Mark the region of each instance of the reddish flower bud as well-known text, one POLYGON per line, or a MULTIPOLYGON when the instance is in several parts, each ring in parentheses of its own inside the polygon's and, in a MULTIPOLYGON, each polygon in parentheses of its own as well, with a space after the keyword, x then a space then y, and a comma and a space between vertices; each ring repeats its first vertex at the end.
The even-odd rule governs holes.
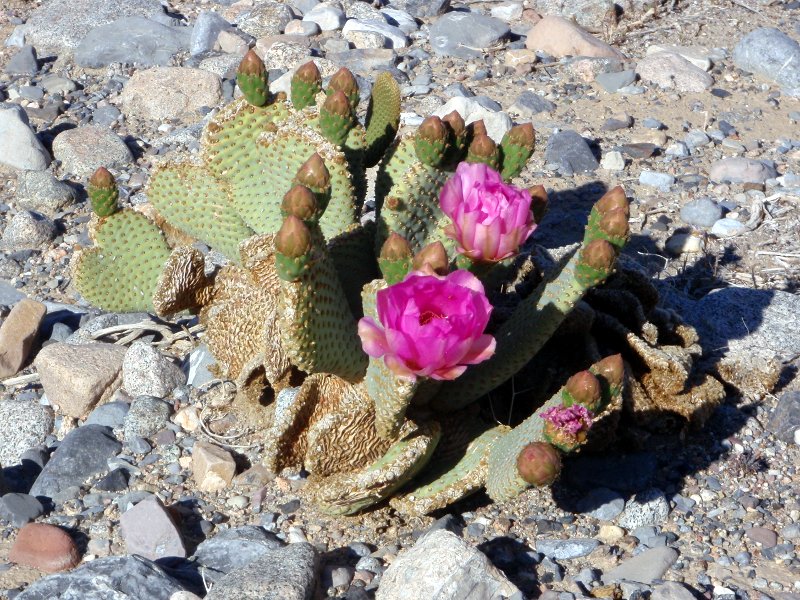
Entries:
POLYGON ((449 270, 449 258, 442 242, 433 242, 420 250, 415 257, 413 261, 413 269, 422 271, 428 268, 440 275, 446 275, 449 270))
POLYGON ((565 390, 574 401, 589 408, 590 410, 594 410, 599 403, 601 398, 601 386, 599 380, 590 371, 582 371, 573 375, 567 382, 565 386, 565 390))
POLYGON ((406 239, 400 235, 394 232, 392 232, 387 238, 381 249, 380 256, 381 259, 392 260, 403 260, 412 256, 412 250, 406 239))
POLYGON ((285 219, 283 224, 277 234, 275 240, 275 245, 278 252, 283 255, 290 258, 298 258, 304 255, 310 250, 311 244, 311 235, 309 229, 301 220, 294 216, 290 215, 285 219))
POLYGON ((561 459, 558 450, 546 442, 534 442, 524 446, 517 459, 517 469, 520 477, 530 485, 543 486, 552 484, 557 478, 561 469, 561 459))
POLYGON ((305 221, 311 220, 317 216, 318 206, 315 195, 309 188, 299 184, 294 186, 284 195, 281 206, 282 213, 286 216, 291 215, 305 221))

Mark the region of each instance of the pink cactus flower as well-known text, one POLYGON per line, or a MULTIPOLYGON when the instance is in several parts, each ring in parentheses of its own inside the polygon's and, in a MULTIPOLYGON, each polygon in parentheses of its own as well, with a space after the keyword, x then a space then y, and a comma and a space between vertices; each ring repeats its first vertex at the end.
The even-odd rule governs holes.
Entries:
POLYGON ((589 429, 592 423, 592 414, 585 406, 578 404, 574 404, 569 407, 560 406, 558 407, 552 407, 541 413, 541 417, 559 431, 570 436, 576 436, 580 433, 589 429))
POLYGON ((459 252, 478 262, 496 262, 517 254, 521 246, 536 227, 531 209, 531 197, 529 192, 504 183, 499 173, 482 163, 461 162, 458 166, 454 175, 444 185, 440 193, 440 208, 452 221, 444 233, 457 242, 459 252))
POLYGON ((462 374, 470 364, 476 364, 489 358, 495 351, 495 338, 483 333, 489 319, 492 309, 480 281, 468 271, 458 270, 443 277, 416 271, 409 273, 403 281, 378 292, 377 301, 378 323, 366 316, 359 321, 358 330, 365 353, 376 358, 383 357, 385 363, 396 375, 413 381, 419 376, 442 380, 452 380, 462 374))

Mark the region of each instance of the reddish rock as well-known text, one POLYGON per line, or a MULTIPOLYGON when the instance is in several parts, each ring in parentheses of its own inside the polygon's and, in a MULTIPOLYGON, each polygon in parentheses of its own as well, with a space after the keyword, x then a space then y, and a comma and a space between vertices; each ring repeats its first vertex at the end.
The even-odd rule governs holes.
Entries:
POLYGON ((761 544, 762 549, 768 549, 777 545, 778 536, 775 531, 762 527, 754 527, 745 531, 745 535, 754 542, 761 544))
POLYGON ((46 307, 41 303, 28 299, 24 299, 16 304, 0 327, 0 377, 6 377, 16 374, 26 363, 31 350, 37 340, 41 322, 46 313, 46 307))
POLYGON ((63 530, 53 525, 38 523, 28 523, 20 529, 17 538, 10 551, 8 561, 36 568, 48 572, 56 572, 70 569, 79 564, 81 558, 77 546, 70 536, 63 530))
POLYGON ((557 58, 568 56, 578 56, 614 58, 624 60, 625 56, 619 51, 593 36, 570 20, 557 16, 545 16, 529 31, 526 42, 527 49, 542 51, 557 58))

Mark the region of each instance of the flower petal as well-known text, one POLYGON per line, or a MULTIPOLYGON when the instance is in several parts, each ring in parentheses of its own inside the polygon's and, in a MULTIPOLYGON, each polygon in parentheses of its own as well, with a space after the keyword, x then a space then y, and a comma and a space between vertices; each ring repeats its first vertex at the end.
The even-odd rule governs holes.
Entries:
POLYGON ((362 342, 362 347, 368 355, 376 358, 385 355, 389 350, 384 329, 377 324, 371 317, 362 317, 358 323, 358 334, 362 342))

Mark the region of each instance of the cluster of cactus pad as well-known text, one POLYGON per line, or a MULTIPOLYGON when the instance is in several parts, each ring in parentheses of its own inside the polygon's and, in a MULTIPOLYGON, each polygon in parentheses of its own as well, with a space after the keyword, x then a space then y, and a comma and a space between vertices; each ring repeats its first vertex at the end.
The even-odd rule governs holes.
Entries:
MULTIPOLYGON (((263 441, 265 464, 275 471, 304 469, 310 473, 309 493, 322 509, 335 514, 352 514, 390 498, 392 507, 407 513, 430 513, 484 487, 494 500, 511 499, 531 485, 548 485, 559 475, 561 455, 581 447, 593 420, 597 426, 622 403, 624 368, 620 354, 598 358, 588 370, 577 372, 546 403, 528 408, 528 416, 515 426, 485 424, 478 414, 478 402, 530 363, 587 293, 610 276, 628 235, 628 202, 620 187, 607 192, 593 207, 583 241, 528 295, 516 298, 511 311, 489 324, 496 341, 495 355, 452 381, 404 380, 364 352, 355 327, 359 318, 376 314, 376 293, 424 265, 439 270, 467 266, 482 280, 490 298, 502 298, 509 282, 519 278, 519 262, 511 259, 491 265, 469 265, 444 232, 447 221, 439 206, 439 191, 461 161, 487 163, 509 181, 520 173, 534 150, 534 132, 530 123, 513 127, 498 145, 488 136, 482 122, 466 125, 458 113, 427 118, 414 133, 397 139, 401 93, 388 73, 376 77, 364 125, 355 118, 360 93, 354 75, 342 68, 324 89, 318 68, 311 62, 295 71, 290 98, 270 95, 263 63, 252 51, 242 60, 237 80, 243 96, 219 111, 205 126, 200 156, 157 166, 148 185, 149 211, 118 208, 116 186, 109 172, 102 168, 90 179, 89 192, 94 212, 91 231, 95 246, 76 254, 73 269, 75 286, 88 301, 111 311, 151 311, 163 316, 195 311, 206 328, 205 341, 217 359, 219 375, 241 385, 268 386, 275 392, 263 441), (376 166, 373 219, 362 219, 369 168, 376 166), (229 262, 217 270, 206 266, 198 241, 226 256, 229 262)), ((531 188, 537 222, 547 202, 543 187, 531 188)))

